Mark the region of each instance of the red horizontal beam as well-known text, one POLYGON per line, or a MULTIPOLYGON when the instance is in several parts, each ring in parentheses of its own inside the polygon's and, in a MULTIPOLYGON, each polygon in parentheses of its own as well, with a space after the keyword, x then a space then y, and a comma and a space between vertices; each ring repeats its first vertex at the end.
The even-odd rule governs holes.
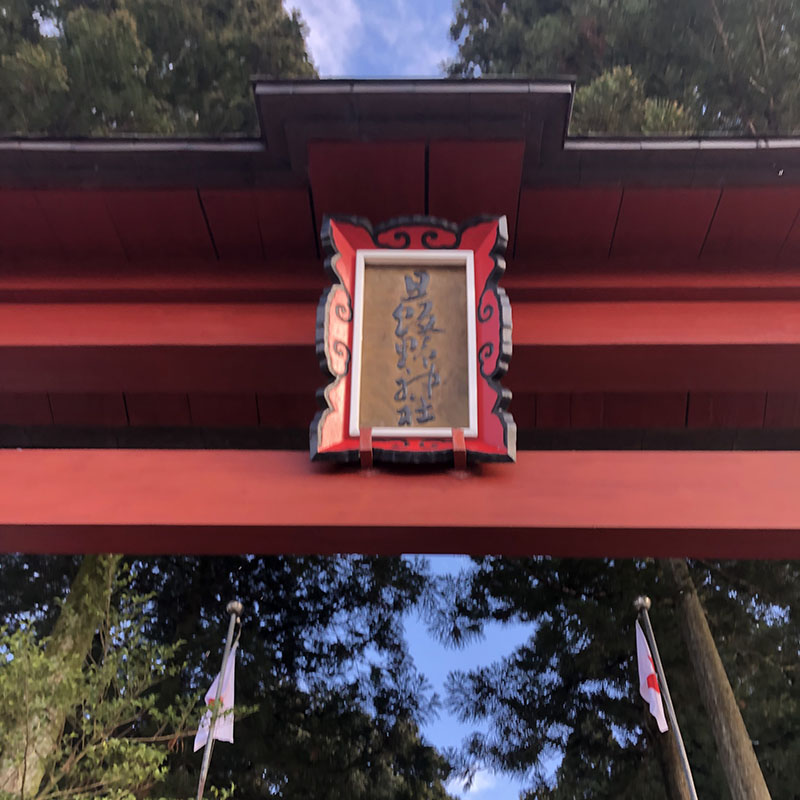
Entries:
MULTIPOLYGON (((315 303, 202 303, 5 303, 0 314, 0 346, 207 346, 252 345, 263 346, 314 345, 315 303)), ((644 302, 521 302, 513 306, 514 344, 525 347, 558 346, 588 347, 628 345, 689 346, 722 345, 800 345, 800 301, 711 302, 644 302)))
POLYGON ((358 471, 311 465, 305 453, 220 451, 70 450, 0 450, 0 551, 49 552, 119 551, 129 553, 324 553, 357 552, 388 554, 406 552, 586 556, 686 556, 732 558, 800 558, 800 499, 795 480, 800 471, 800 452, 521 452, 517 465, 487 465, 466 476, 452 472, 358 471))
MULTIPOLYGON (((5 303, 0 314, 0 372, 3 392, 255 392, 287 394, 313 392, 322 382, 314 351, 314 305, 310 303, 196 303, 5 303)), ((512 390, 527 392, 799 391, 800 382, 800 302, 528 302, 514 304, 514 354, 507 384, 512 390)))
POLYGON ((130 346, 271 346, 314 345, 315 309, 311 304, 267 303, 6 303, 0 314, 0 347, 75 347, 88 346, 107 347, 130 346))
MULTIPOLYGON (((280 264, 265 265, 243 261, 219 263, 194 260, 183 262, 157 260, 136 264, 108 259, 97 262, 80 261, 80 272, 74 265, 58 260, 24 263, 5 260, 0 278, 0 302, 206 302, 211 301, 316 302, 327 281, 318 259, 281 259, 280 264)), ((612 264, 596 261, 559 266, 515 259, 508 267, 502 282, 513 302, 545 301, 712 300, 800 300, 800 274, 743 267, 737 270, 728 262, 722 271, 697 270, 696 265, 676 265, 672 259, 667 270, 638 258, 625 269, 616 261, 612 264)))

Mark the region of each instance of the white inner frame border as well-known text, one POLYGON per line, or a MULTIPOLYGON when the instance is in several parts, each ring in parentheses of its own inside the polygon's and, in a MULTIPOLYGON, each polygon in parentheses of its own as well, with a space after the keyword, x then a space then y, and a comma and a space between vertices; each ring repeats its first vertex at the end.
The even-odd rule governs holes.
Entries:
MULTIPOLYGON (((464 266, 466 276, 468 387, 469 426, 464 429, 465 438, 473 438, 478 436, 477 392, 477 359, 474 254, 472 250, 443 249, 439 250, 418 249, 408 250, 374 249, 363 249, 356 252, 353 342, 352 353, 349 435, 354 438, 360 436, 360 385, 361 379, 364 302, 364 274, 367 267, 384 266, 437 264, 444 266, 464 266)), ((399 427, 376 427, 372 429, 372 437, 385 437, 452 438, 453 427, 435 427, 403 426, 399 427)))

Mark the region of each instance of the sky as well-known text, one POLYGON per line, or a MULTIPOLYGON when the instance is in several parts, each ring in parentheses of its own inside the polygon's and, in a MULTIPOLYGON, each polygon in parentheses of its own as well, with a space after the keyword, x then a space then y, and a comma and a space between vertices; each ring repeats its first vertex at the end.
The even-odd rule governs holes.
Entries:
POLYGON ((307 42, 314 63, 322 77, 439 77, 443 75, 442 63, 453 57, 456 48, 449 38, 449 28, 454 16, 454 0, 284 0, 288 9, 296 8, 300 12, 308 27, 307 42))
MULTIPOLYGON (((440 77, 444 74, 443 63, 455 56, 455 46, 449 37, 449 28, 454 16, 455 0, 285 0, 285 7, 299 10, 308 27, 307 42, 313 61, 321 77, 379 78, 398 77, 440 77)), ((423 622, 416 618, 406 620, 406 631, 412 656, 440 698, 444 698, 445 682, 449 671, 480 666, 506 655, 527 638, 529 631, 519 625, 488 626, 483 638, 459 650, 446 648, 428 634, 423 622)), ((480 769, 468 791, 456 780, 447 787, 450 793, 465 800, 517 800, 523 783, 519 780, 480 769)), ((440 748, 458 746, 478 725, 462 723, 443 706, 438 715, 423 726, 422 733, 429 742, 440 748)), ((441 556, 430 559, 434 573, 458 572, 469 560, 461 556, 441 556)))
MULTIPOLYGON (((455 649, 445 647, 431 637, 420 620, 411 618, 406 623, 406 633, 411 654, 418 668, 423 672, 437 694, 443 701, 445 696, 444 685, 449 672, 458 669, 466 670, 485 665, 510 653, 519 644, 525 641, 530 633, 529 627, 518 624, 496 625, 487 626, 484 637, 463 648, 455 649)), ((464 791, 461 782, 453 781, 447 786, 450 793, 465 800, 517 800, 523 784, 521 780, 493 773, 487 770, 479 770, 468 792, 464 791)), ((438 716, 422 726, 422 733, 428 742, 440 748, 459 746, 472 731, 486 729, 477 724, 461 722, 447 711, 443 704, 438 716)), ((429 558, 434 574, 456 573, 469 564, 469 558, 462 556, 438 556, 429 558)))

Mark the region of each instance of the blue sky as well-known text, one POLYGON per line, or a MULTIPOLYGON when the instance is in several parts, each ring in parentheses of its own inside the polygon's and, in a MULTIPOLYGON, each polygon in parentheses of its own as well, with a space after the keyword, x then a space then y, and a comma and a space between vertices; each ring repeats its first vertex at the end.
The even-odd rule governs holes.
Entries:
MULTIPOLYGON (((449 672, 456 669, 468 669, 489 663, 511 652, 515 646, 527 639, 530 632, 525 625, 488 625, 483 638, 461 649, 446 648, 429 636, 423 622, 411 618, 405 625, 411 653, 417 666, 425 675, 440 698, 444 699, 444 685, 449 672)), ((469 791, 464 791, 458 782, 451 783, 448 788, 451 793, 466 800, 517 800, 523 784, 519 780, 481 769, 477 775, 469 791)), ((461 723, 443 707, 437 718, 424 725, 422 731, 428 741, 441 748, 457 746, 474 730, 481 729, 479 725, 461 723)), ((438 556, 429 558, 434 574, 456 573, 470 562, 465 556, 438 556)))
POLYGON ((321 77, 437 77, 443 74, 440 64, 455 55, 455 47, 449 38, 449 27, 454 17, 454 0, 284 0, 285 7, 299 10, 308 27, 307 44, 321 77))

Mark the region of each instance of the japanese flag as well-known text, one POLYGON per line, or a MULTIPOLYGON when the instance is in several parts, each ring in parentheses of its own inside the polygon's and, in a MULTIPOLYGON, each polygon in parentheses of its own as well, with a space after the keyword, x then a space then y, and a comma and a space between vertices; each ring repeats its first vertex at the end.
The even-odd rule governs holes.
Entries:
POLYGON ((658 680, 650 650, 641 626, 637 620, 635 624, 639 680, 639 690, 642 697, 648 704, 651 713, 657 721, 659 731, 663 733, 667 731, 668 727, 664 712, 658 680))
MULTIPOLYGON (((237 643, 232 646, 226 666, 217 718, 215 723, 213 739, 233 743, 233 732, 234 716, 233 712, 234 700, 234 674, 237 643)), ((206 743, 208 739, 212 714, 211 710, 216 699, 220 675, 216 676, 205 696, 205 702, 208 707, 201 720, 194 742, 194 751, 201 749, 206 743)))

